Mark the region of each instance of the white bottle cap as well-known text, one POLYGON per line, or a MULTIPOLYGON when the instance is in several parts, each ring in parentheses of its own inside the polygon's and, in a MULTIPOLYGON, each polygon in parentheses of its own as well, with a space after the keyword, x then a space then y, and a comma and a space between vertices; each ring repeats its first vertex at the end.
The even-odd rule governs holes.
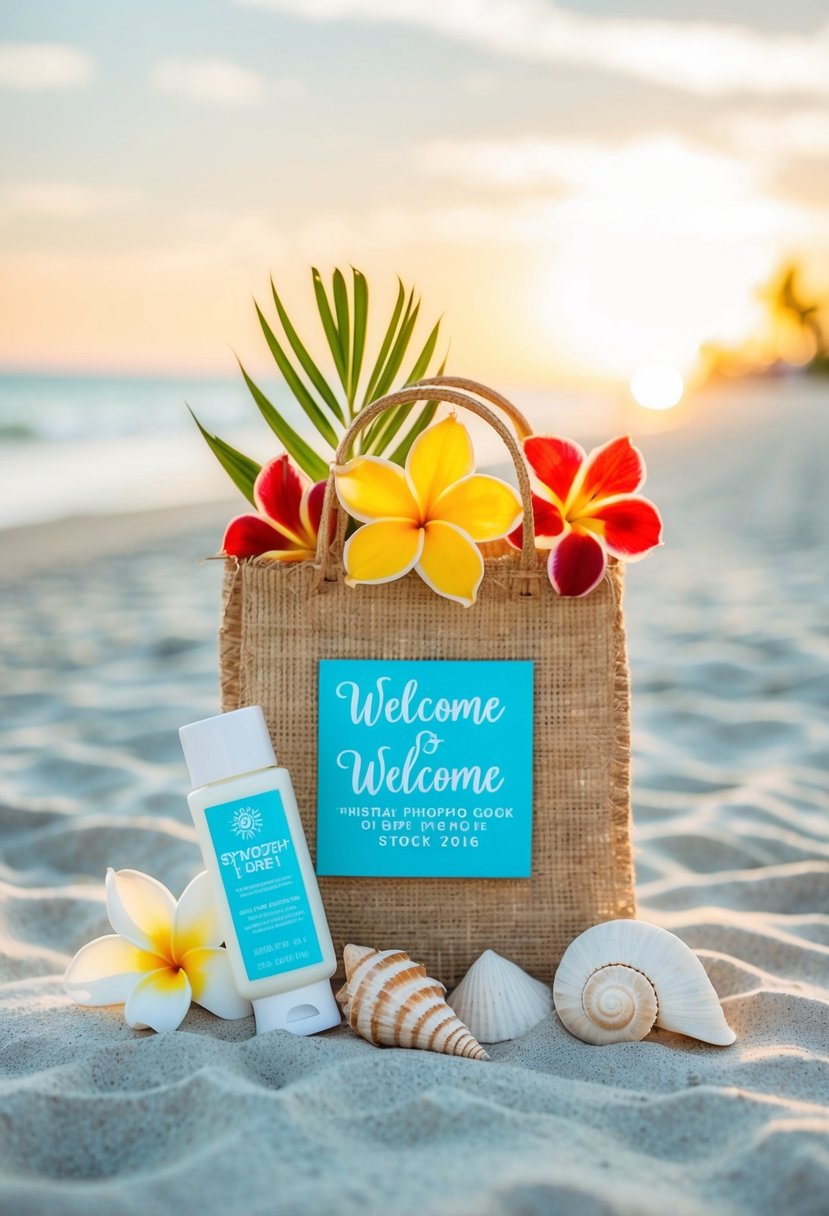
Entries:
POLYGON ((257 1034, 280 1029, 299 1035, 310 1035, 335 1027, 341 1023, 341 1016, 329 980, 323 980, 288 992, 253 1000, 257 1034))
POLYGON ((225 779, 274 766, 277 762, 262 708, 258 706, 250 706, 180 727, 180 739, 192 785, 194 789, 225 779))

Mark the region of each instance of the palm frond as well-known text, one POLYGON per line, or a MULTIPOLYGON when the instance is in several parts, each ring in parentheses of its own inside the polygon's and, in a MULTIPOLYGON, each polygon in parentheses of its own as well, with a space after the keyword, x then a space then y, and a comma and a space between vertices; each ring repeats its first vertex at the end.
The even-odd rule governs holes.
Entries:
POLYGON ((249 376, 240 361, 239 366, 246 384, 263 418, 287 451, 301 468, 315 481, 323 480, 327 475, 329 466, 287 422, 249 376))
POLYGON ((271 286, 274 302, 281 326, 292 349, 303 370, 320 396, 339 422, 344 423, 344 413, 335 394, 309 354, 294 328, 271 279, 271 286))
MULTIPOLYGON (((369 288, 364 274, 353 266, 349 277, 335 267, 328 291, 318 269, 311 270, 317 313, 339 386, 323 373, 293 323, 272 279, 270 285, 279 326, 273 324, 254 300, 258 322, 271 355, 288 390, 329 450, 337 448, 346 429, 361 410, 399 384, 400 372, 415 333, 422 306, 413 288, 407 288, 399 277, 396 298, 375 354, 368 348, 369 288)), ((360 439, 360 449, 382 455, 397 440, 389 459, 402 464, 412 443, 433 418, 438 403, 428 402, 400 408, 375 420, 360 439)), ((262 417, 295 462, 311 479, 322 480, 328 473, 330 456, 323 456, 293 427, 239 363, 244 381, 262 417)), ((229 476, 251 502, 252 487, 260 466, 205 429, 193 415, 199 430, 229 476)), ((428 376, 439 338, 441 319, 429 333, 404 383, 409 384, 428 376)))
MULTIPOLYGON (((363 450, 378 452, 385 450, 396 435, 414 407, 414 403, 397 407, 392 413, 377 420, 375 433, 367 438, 363 450)), ((441 320, 439 319, 430 334, 405 383, 407 385, 415 383, 423 377, 434 353, 438 338, 441 320)))
POLYGON ((339 268, 333 271, 332 288, 336 320, 336 327, 342 359, 345 371, 345 380, 343 386, 350 398, 351 364, 350 313, 348 295, 344 277, 339 268))
POLYGON ((365 276, 358 270, 352 267, 353 285, 353 339, 350 368, 350 378, 348 396, 350 414, 355 413, 353 408, 357 393, 361 374, 365 347, 368 312, 368 285, 365 276))
POLYGON ((327 417, 318 403, 313 397, 294 369, 257 304, 255 303, 257 316, 268 346, 289 388, 309 419, 314 425, 325 441, 336 448, 337 438, 336 433, 327 417))
POLYGON ((403 308, 406 292, 402 282, 398 277, 398 292, 396 302, 388 325, 383 338, 373 369, 369 378, 362 404, 362 409, 378 396, 375 390, 394 338, 403 308))
POLYGON ((186 405, 200 432, 213 453, 232 480, 250 502, 254 504, 253 486, 261 466, 256 462, 211 433, 202 425, 189 405, 186 405))
POLYGON ((346 358, 344 358, 338 331, 327 295, 319 272, 316 268, 312 268, 312 279, 318 311, 323 328, 342 387, 347 392, 348 387, 346 358))

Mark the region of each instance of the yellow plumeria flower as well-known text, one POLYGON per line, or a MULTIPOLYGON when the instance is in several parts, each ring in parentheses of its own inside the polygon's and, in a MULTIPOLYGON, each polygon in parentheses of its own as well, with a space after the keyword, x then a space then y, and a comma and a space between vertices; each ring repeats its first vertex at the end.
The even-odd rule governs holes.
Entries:
POLYGON ((226 950, 220 946, 223 937, 206 871, 196 875, 177 902, 167 888, 152 877, 134 870, 109 870, 106 876, 107 913, 115 934, 101 937, 84 946, 71 961, 64 976, 64 989, 75 1002, 90 1007, 125 1003, 125 1021, 134 1029, 174 1030, 180 1025, 193 1000, 219 1017, 236 1020, 252 1013, 251 1004, 236 992, 226 950))
POLYGON ((424 431, 412 445, 404 468, 378 457, 359 456, 334 469, 337 493, 343 508, 363 525, 350 538, 343 549, 347 584, 380 584, 398 579, 413 569, 438 594, 467 606, 473 605, 483 574, 483 560, 477 544, 506 537, 522 518, 521 502, 515 490, 499 478, 474 473, 474 454, 468 431, 453 415, 424 431))

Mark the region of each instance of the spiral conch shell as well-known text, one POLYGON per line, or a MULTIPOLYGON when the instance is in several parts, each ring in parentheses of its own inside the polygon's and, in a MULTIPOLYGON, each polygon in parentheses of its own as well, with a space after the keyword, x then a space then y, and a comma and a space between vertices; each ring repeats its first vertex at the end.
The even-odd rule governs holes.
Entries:
POLYGON ((666 930, 642 921, 619 920, 593 926, 573 941, 560 961, 553 985, 554 1002, 559 1018, 570 1032, 587 1043, 598 1045, 643 1039, 655 1026, 713 1044, 727 1046, 737 1038, 726 1022, 718 997, 697 957, 684 942, 666 930))
POLYGON ((345 946, 343 957, 347 981, 337 995, 346 1020, 353 1031, 373 1044, 420 1049, 483 1060, 490 1058, 485 1051, 444 1000, 445 987, 428 976, 424 967, 414 962, 406 952, 393 950, 379 951, 361 946, 350 944, 345 946))
POLYGON ((491 950, 486 950, 472 965, 458 986, 448 997, 448 1003, 479 1040, 488 1044, 514 1039, 524 1035, 552 1012, 553 1004, 550 987, 529 975, 514 963, 491 950))

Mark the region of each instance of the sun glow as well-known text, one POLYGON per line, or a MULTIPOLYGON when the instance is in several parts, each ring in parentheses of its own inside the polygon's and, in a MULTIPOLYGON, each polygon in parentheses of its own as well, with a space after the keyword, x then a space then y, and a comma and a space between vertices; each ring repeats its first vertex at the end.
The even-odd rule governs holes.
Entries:
POLYGON ((684 391, 684 381, 678 369, 671 364, 651 362, 640 366, 630 379, 630 390, 634 400, 641 406, 651 410, 664 411, 674 407, 681 401, 684 391))
POLYGON ((544 168, 560 192, 529 213, 536 220, 535 238, 546 255, 538 258, 538 322, 545 335, 553 335, 557 360, 599 378, 627 382, 637 368, 656 359, 688 372, 698 363, 700 348, 713 339, 738 348, 756 328, 760 311, 756 285, 771 275, 786 245, 796 246, 795 232, 811 229, 807 213, 791 201, 768 195, 755 165, 727 151, 712 152, 684 138, 664 136, 635 139, 619 145, 586 141, 549 141, 542 145, 519 145, 537 176, 544 168))

